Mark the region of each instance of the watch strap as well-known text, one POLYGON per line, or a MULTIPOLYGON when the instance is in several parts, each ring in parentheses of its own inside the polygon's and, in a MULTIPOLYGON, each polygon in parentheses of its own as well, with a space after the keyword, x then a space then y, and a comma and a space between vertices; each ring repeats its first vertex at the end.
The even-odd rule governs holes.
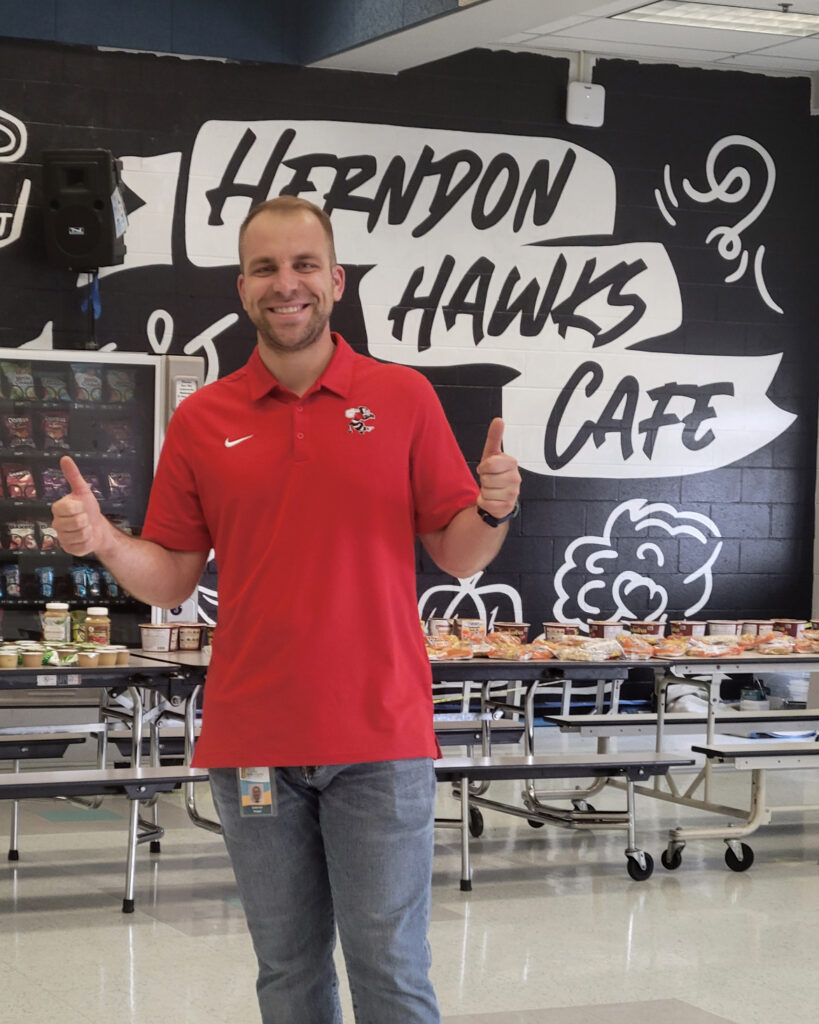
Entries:
POLYGON ((518 516, 520 509, 520 502, 516 501, 514 508, 506 515, 502 517, 496 517, 480 506, 476 505, 476 509, 479 516, 490 526, 494 528, 518 516))

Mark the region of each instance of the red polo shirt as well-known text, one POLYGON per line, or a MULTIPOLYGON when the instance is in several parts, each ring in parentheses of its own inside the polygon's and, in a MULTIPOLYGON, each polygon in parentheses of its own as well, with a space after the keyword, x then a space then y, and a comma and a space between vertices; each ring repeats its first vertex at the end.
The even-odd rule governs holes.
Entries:
POLYGON ((414 535, 442 529, 459 510, 475 502, 478 491, 430 383, 416 371, 356 354, 339 335, 332 335, 337 348, 327 370, 301 399, 278 384, 255 351, 243 368, 188 397, 171 419, 152 490, 143 535, 172 550, 215 550, 219 593, 218 622, 205 691, 202 734, 196 749, 197 766, 337 764, 439 755, 432 727, 431 674, 418 623, 414 535))

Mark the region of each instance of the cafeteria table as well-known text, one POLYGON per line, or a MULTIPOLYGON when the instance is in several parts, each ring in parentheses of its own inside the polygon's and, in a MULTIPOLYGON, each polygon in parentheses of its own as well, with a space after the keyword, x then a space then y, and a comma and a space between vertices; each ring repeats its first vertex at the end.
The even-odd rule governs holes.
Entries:
MULTIPOLYGON (((131 800, 125 894, 123 901, 123 912, 133 911, 136 844, 150 840, 152 851, 157 852, 163 831, 156 820, 155 795, 182 783, 190 790, 208 774, 185 767, 174 771, 159 766, 158 749, 153 743, 163 716, 189 704, 203 676, 197 668, 141 656, 139 652, 131 652, 128 665, 86 668, 65 665, 0 669, 0 693, 20 697, 15 706, 26 707, 27 694, 41 698, 44 693, 59 696, 61 691, 97 691, 101 724, 116 721, 127 724, 131 733, 131 765, 126 769, 110 769, 106 764, 108 732, 105 728, 98 730, 97 768, 81 773, 66 771, 41 772, 19 771, 21 756, 13 757, 14 771, 1 773, 2 798, 13 801, 13 825, 9 860, 19 860, 16 806, 19 799, 36 795, 62 796, 81 801, 90 796, 94 807, 109 792, 125 792, 131 800), (140 765, 143 730, 147 725, 152 735, 152 764, 145 769, 140 765), (148 822, 139 817, 139 806, 146 801, 154 805, 154 821, 148 822)), ((22 731, 34 741, 66 734, 67 726, 57 724, 0 729, 7 748, 22 731)), ((45 706, 40 699, 31 701, 38 708, 45 706)), ((23 746, 13 753, 24 754, 23 746)))
MULTIPOLYGON (((670 830, 668 845, 661 858, 664 867, 671 870, 679 867, 686 842, 693 839, 722 838, 726 845, 726 863, 732 870, 743 871, 754 861, 750 847, 740 841, 771 820, 773 813, 796 810, 816 810, 813 806, 772 806, 767 804, 765 785, 765 770, 803 767, 819 768, 819 757, 801 757, 797 742, 779 741, 779 756, 766 762, 761 755, 773 755, 770 744, 761 739, 756 741, 758 753, 755 759, 749 760, 748 745, 743 746, 746 757, 734 756, 735 751, 715 743, 716 719, 721 707, 720 690, 722 681, 735 674, 786 674, 819 670, 819 655, 797 654, 781 656, 764 656, 751 652, 728 658, 679 658, 670 663, 671 672, 657 680, 658 716, 655 750, 661 750, 665 728, 665 691, 669 685, 687 679, 704 687, 707 694, 706 740, 704 744, 692 747, 694 751, 706 755, 702 768, 684 792, 680 792, 671 778, 655 778, 651 787, 638 787, 637 791, 682 805, 739 819, 738 824, 678 826, 670 830), (715 763, 741 770, 750 770, 749 806, 741 808, 721 804, 715 799, 712 767, 715 763)), ((778 716, 771 715, 770 730, 776 730, 778 716)))

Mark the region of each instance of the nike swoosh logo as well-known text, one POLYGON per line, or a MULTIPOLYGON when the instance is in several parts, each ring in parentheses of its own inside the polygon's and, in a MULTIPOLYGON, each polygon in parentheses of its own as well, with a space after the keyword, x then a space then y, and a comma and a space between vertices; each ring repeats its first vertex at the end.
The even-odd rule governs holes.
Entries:
POLYGON ((230 448, 243 442, 255 436, 251 434, 237 439, 233 440, 226 438, 224 443, 226 448, 230 448))

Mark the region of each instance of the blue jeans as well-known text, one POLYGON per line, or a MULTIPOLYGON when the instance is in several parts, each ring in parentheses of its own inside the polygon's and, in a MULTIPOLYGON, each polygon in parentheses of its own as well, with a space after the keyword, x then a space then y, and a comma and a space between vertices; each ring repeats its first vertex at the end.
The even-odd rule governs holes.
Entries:
POLYGON ((344 765, 276 768, 277 815, 270 817, 240 816, 236 769, 210 769, 211 786, 259 965, 257 991, 263 1024, 342 1024, 333 954, 336 925, 340 936, 357 1024, 440 1024, 440 1015, 429 978, 430 954, 427 939, 431 892, 435 778, 430 758, 344 765))

